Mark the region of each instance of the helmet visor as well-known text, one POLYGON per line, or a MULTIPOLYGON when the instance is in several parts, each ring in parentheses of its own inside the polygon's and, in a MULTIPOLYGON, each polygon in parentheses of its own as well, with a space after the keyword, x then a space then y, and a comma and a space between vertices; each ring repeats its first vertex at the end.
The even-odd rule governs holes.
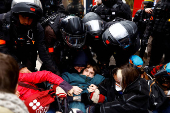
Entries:
POLYGON ((104 25, 102 21, 100 20, 92 20, 90 21, 85 23, 85 24, 87 31, 92 32, 96 31, 100 31, 104 29, 104 25))
POLYGON ((127 31, 120 23, 117 23, 113 25, 109 28, 109 31, 114 38, 116 41, 117 39, 117 41, 121 47, 123 47, 125 50, 129 45, 130 47, 131 41, 129 35, 127 31))
POLYGON ((84 34, 82 35, 72 35, 67 33, 63 30, 60 31, 62 31, 62 35, 64 39, 64 40, 68 45, 68 46, 76 48, 80 48, 84 45, 85 41, 85 35, 84 34))

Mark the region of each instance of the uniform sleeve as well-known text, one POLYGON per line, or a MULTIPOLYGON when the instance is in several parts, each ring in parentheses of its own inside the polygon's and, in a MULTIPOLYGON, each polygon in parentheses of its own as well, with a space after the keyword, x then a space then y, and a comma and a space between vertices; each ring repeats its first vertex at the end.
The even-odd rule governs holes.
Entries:
POLYGON ((58 85, 67 92, 69 90, 73 87, 72 86, 62 79, 60 76, 56 75, 53 73, 49 71, 37 71, 39 72, 27 73, 20 73, 19 75, 19 79, 18 81, 24 82, 35 83, 33 84, 41 83, 47 81, 51 84, 58 85))
POLYGON ((141 16, 142 10, 138 10, 135 14, 134 19, 133 17, 133 21, 137 24, 139 21, 141 16))
POLYGON ((0 30, 0 52, 4 53, 5 54, 11 55, 17 62, 19 66, 20 69, 24 67, 25 67, 25 66, 21 64, 21 62, 16 56, 14 53, 14 48, 15 50, 12 40, 10 39, 10 35, 9 34, 5 34, 5 32, 3 30, 3 20, 4 22, 3 18, 5 18, 5 15, 9 15, 9 12, 7 13, 0 14, 0 27, 1 25, 0 30))
POLYGON ((38 41, 37 44, 38 48, 37 46, 38 50, 39 56, 41 60, 46 67, 46 69, 58 75, 60 75, 60 74, 59 70, 57 66, 50 56, 49 54, 48 56, 48 53, 46 49, 46 47, 44 41, 44 31, 41 25, 39 23, 38 31, 39 29, 37 36, 38 39, 36 40, 38 41))
POLYGON ((144 37, 148 39, 149 39, 149 37, 151 34, 153 30, 153 27, 155 23, 155 18, 157 14, 156 8, 160 5, 157 3, 153 11, 153 15, 150 17, 149 22, 144 33, 144 37))

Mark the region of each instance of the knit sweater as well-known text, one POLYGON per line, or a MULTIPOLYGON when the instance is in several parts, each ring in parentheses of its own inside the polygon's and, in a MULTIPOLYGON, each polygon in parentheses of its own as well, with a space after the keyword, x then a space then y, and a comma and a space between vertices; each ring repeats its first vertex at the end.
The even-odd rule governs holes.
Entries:
POLYGON ((6 108, 7 108, 6 111, 7 109, 14 113, 29 113, 26 106, 25 105, 15 94, 10 93, 0 92, 0 107, 4 109, 0 109, 0 113, 3 113, 5 109, 6 108))

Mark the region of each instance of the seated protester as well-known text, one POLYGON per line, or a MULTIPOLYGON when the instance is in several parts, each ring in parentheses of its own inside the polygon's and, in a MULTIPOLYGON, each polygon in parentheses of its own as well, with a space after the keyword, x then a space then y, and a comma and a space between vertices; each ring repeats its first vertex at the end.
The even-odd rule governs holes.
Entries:
MULTIPOLYGON (((18 82, 19 80, 18 85, 18 86, 17 90, 19 94, 19 98, 24 101, 28 100, 32 95, 37 94, 42 91, 37 89, 39 88, 35 85, 38 83, 41 83, 47 81, 51 84, 52 84, 57 87, 55 87, 52 88, 55 90, 54 88, 58 91, 57 89, 60 88, 60 91, 62 90, 62 92, 66 92, 66 93, 71 96, 73 92, 72 86, 62 79, 60 76, 56 75, 49 71, 36 71, 38 72, 28 73, 20 73, 19 75, 18 82), (56 86, 60 86, 58 87, 56 86)), ((47 111, 49 108, 49 106, 45 106, 44 109, 45 110, 47 111)), ((31 113, 37 110, 39 110, 38 106, 37 108, 33 109, 33 111, 31 111, 31 113)), ((60 92, 56 92, 56 94, 59 94, 60 92)), ((61 94, 56 96, 62 96, 61 94)), ((67 94, 64 94, 63 93, 63 97, 65 95, 67 94)))
POLYGON ((130 65, 138 70, 141 76, 141 78, 145 78, 146 80, 150 80, 150 79, 145 71, 143 67, 143 62, 142 58, 137 55, 132 55, 129 59, 129 65, 130 65))
POLYGON ((19 73, 19 67, 17 63, 14 58, 9 55, 8 55, 1 53, 0 54, 0 65, 1 63, 0 70, 0 112, 3 113, 29 113, 26 106, 25 105, 15 94, 16 92, 18 79, 19 73))
POLYGON ((128 65, 127 66, 123 66, 117 69, 116 74, 117 72, 117 78, 119 78, 117 82, 120 82, 120 84, 122 88, 123 94, 118 99, 116 94, 115 96, 115 81, 112 76, 112 79, 107 79, 102 82, 99 86, 98 88, 101 94, 102 94, 107 97, 107 100, 108 102, 101 104, 97 104, 93 112, 96 113, 137 113, 148 113, 149 99, 149 89, 147 81, 145 79, 141 78, 138 70, 128 65))
POLYGON ((157 109, 152 112, 155 113, 169 113, 170 111, 170 101, 169 96, 170 98, 170 63, 168 63, 164 65, 162 64, 159 65, 154 67, 149 67, 147 70, 150 75, 151 73, 151 76, 155 78, 155 79, 159 85, 164 91, 165 95, 168 97, 164 103, 157 109))
POLYGON ((91 64, 87 64, 86 68, 85 68, 81 74, 75 73, 71 73, 71 74, 67 72, 66 72, 62 74, 62 78, 73 86, 74 94, 72 98, 69 98, 69 104, 70 108, 71 108, 77 112, 81 112, 85 113, 86 112, 85 108, 86 104, 85 106, 85 101, 82 100, 85 99, 82 95, 83 95, 89 92, 94 92, 97 87, 105 78, 102 76, 98 74, 96 73, 98 73, 98 69, 96 65, 91 64), (77 95, 79 96, 76 96, 77 95))

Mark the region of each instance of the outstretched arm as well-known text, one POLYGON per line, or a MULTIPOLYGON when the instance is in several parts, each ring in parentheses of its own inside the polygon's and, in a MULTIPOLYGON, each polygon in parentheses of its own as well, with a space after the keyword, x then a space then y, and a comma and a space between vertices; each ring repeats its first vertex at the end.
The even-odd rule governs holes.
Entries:
POLYGON ((56 75, 53 73, 49 71, 37 71, 39 72, 27 73, 21 73, 20 72, 18 81, 24 82, 35 83, 33 84, 41 83, 47 81, 51 84, 58 85, 67 92, 72 88, 72 86, 62 79, 60 76, 56 75))

